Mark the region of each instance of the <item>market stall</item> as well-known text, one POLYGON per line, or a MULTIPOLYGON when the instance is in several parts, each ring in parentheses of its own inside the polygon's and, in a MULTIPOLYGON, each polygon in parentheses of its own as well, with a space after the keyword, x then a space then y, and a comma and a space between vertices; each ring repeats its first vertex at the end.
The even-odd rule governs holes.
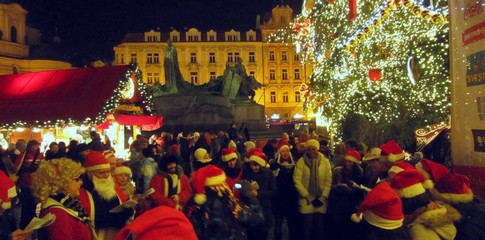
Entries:
POLYGON ((139 133, 140 129, 155 130, 161 127, 163 118, 157 115, 146 87, 142 82, 140 69, 135 65, 128 65, 112 66, 26 73, 0 76, 0 127, 1 133, 8 142, 15 142, 19 139, 36 139, 46 145, 53 141, 63 141, 67 143, 72 139, 82 142, 89 142, 89 132, 95 130, 105 139, 109 139, 111 145, 121 154, 127 147, 129 138, 139 133))

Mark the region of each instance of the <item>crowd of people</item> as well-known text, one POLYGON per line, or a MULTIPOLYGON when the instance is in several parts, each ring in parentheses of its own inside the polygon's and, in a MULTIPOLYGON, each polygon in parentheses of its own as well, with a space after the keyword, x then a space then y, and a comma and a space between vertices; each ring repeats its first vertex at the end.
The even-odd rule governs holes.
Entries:
POLYGON ((91 132, 92 140, 89 144, 72 142, 68 145, 52 143, 44 154, 39 149, 40 143, 35 140, 19 141, 14 147, 3 152, 0 171, 0 239, 117 239, 276 239, 301 239, 360 240, 455 239, 464 240, 485 239, 485 206, 473 192, 466 176, 450 172, 448 168, 417 153, 409 159, 399 144, 393 140, 369 149, 353 140, 337 143, 332 152, 327 141, 303 134, 296 137, 283 132, 280 139, 269 139, 264 147, 258 148, 255 142, 250 140, 247 128, 237 129, 234 123, 228 130, 215 133, 181 133, 177 135, 166 133, 148 138, 138 136, 130 146, 130 160, 118 160, 109 144, 103 144, 95 131, 91 132), (50 226, 33 231, 25 228, 33 218, 53 215, 57 218, 50 226))

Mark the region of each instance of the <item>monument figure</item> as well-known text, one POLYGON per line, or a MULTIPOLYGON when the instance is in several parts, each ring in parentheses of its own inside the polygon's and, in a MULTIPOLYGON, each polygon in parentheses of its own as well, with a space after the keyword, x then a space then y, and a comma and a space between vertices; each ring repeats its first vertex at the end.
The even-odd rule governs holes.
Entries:
POLYGON ((183 78, 179 68, 177 52, 176 48, 172 44, 171 39, 167 40, 167 45, 164 62, 165 74, 166 85, 165 86, 165 92, 171 94, 178 93, 180 88, 184 88, 187 85, 183 78))

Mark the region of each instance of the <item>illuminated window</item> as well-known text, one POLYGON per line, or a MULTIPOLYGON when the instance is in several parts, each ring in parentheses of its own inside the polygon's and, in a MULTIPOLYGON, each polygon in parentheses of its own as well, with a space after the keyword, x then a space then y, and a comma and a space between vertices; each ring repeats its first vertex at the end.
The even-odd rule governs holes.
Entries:
POLYGON ((288 80, 288 70, 286 69, 282 69, 282 80, 288 80))
POLYGON ((211 35, 210 37, 209 35, 209 40, 210 42, 214 42, 215 40, 215 36, 211 35))
POLYGON ((283 94, 283 102, 286 103, 287 103, 289 99, 289 95, 288 97, 289 94, 288 91, 284 91, 283 94))
POLYGON ((210 52, 212 53, 209 53, 209 63, 215 63, 216 61, 215 53, 214 52, 210 52))
POLYGON ((196 84, 198 84, 198 73, 196 72, 190 72, 190 77, 191 83, 195 85, 196 84))
POLYGON ((235 62, 239 62, 240 56, 238 52, 237 52, 235 53, 234 54, 234 58, 235 62))
POLYGON ((294 79, 296 80, 300 80, 300 69, 294 69, 294 79))
POLYGON ((295 91, 295 102, 301 102, 301 95, 299 91, 295 91))
POLYGON ((131 57, 131 62, 134 63, 138 62, 137 61, 137 57, 136 53, 132 53, 130 59, 131 57))
POLYGON ((211 72, 209 73, 210 77, 210 80, 215 80, 216 78, 216 72, 211 72))
POLYGON ((270 61, 274 61, 275 59, 274 51, 269 51, 269 59, 270 61))
POLYGON ((249 52, 249 62, 255 62, 255 52, 249 52))
POLYGON ((160 73, 154 73, 153 77, 154 83, 160 83, 160 73))
POLYGON ((147 53, 147 62, 146 60, 147 64, 152 64, 154 60, 153 59, 153 54, 151 53, 147 53))
POLYGON ((270 102, 272 103, 276 103, 276 92, 275 91, 271 91, 270 94, 270 102))
POLYGON ((228 53, 227 61, 231 63, 232 62, 234 61, 234 54, 231 52, 228 53))
POLYGON ((147 73, 147 83, 149 84, 153 84, 153 73, 147 73))
POLYGON ((282 61, 287 61, 287 55, 286 51, 282 51, 282 55, 281 58, 282 56, 282 61))
POLYGON ((197 58, 196 53, 191 53, 190 56, 190 63, 197 63, 197 58))
POLYGON ((195 42, 199 41, 198 38, 198 36, 188 36, 188 41, 191 42, 195 42))
POLYGON ((275 74, 275 69, 269 69, 269 79, 271 80, 275 80, 276 79, 275 74))
POLYGON ((249 76, 254 77, 255 76, 255 72, 253 71, 249 71, 249 76))
POLYGON ((172 42, 178 42, 178 36, 172 36, 172 42))
POLYGON ((123 64, 124 64, 124 54, 121 54, 120 57, 120 63, 123 64))
POLYGON ((295 52, 294 55, 294 59, 295 61, 299 61, 300 59, 299 54, 295 52))
POLYGON ((154 58, 154 62, 155 64, 159 64, 160 62, 159 57, 159 53, 155 53, 153 54, 154 58))

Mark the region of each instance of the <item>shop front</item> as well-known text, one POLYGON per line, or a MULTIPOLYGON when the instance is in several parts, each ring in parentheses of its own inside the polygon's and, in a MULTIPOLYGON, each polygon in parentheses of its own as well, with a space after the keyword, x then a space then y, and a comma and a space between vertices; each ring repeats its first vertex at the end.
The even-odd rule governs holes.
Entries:
POLYGON ((80 142, 90 142, 90 131, 97 131, 106 145, 111 145, 116 151, 118 157, 124 157, 128 154, 127 149, 131 140, 142 130, 152 131, 161 128, 163 118, 157 115, 146 87, 142 82, 140 69, 135 65, 128 65, 62 70, 6 75, 0 76, 0 129, 2 137, 9 143, 14 143, 20 139, 28 140, 35 139, 41 142, 43 151, 52 141, 58 142, 62 141, 68 144, 70 140, 76 140, 80 142))

